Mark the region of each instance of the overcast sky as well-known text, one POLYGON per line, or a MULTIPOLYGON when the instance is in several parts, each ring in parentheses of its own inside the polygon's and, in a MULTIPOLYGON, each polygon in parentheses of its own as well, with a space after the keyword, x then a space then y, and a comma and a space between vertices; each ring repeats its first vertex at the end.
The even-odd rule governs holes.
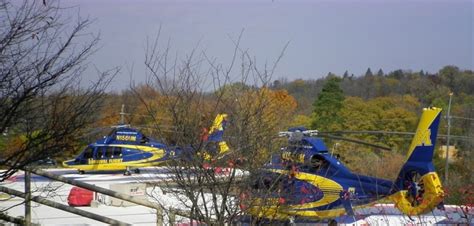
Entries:
POLYGON ((444 65, 455 65, 463 69, 473 69, 473 28, 474 0, 457 0, 435 1, 428 0, 408 1, 384 1, 380 0, 366 1, 345 1, 341 0, 325 1, 283 1, 277 0, 251 1, 169 1, 134 0, 63 0, 62 4, 68 6, 78 6, 70 12, 96 19, 90 30, 101 33, 101 49, 90 59, 100 70, 122 65, 122 72, 111 85, 115 89, 128 88, 130 79, 129 69, 133 67, 133 80, 137 83, 143 82, 145 78, 144 60, 146 37, 153 37, 161 26, 161 35, 164 41, 171 40, 171 45, 176 53, 184 55, 197 45, 209 55, 216 57, 222 64, 231 60, 233 44, 229 37, 237 38, 243 28, 242 46, 249 49, 259 62, 273 62, 288 41, 289 45, 275 74, 275 78, 285 77, 291 80, 299 78, 313 79, 325 76, 329 71, 341 75, 347 70, 356 75, 364 74, 369 66, 375 73, 380 67, 386 72, 398 69, 423 70, 436 73, 444 65))

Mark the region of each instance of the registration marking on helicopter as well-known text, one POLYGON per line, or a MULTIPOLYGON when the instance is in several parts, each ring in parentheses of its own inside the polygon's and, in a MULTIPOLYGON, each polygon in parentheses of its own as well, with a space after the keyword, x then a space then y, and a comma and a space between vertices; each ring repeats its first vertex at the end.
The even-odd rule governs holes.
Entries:
POLYGON ((88 164, 99 164, 116 163, 122 163, 123 161, 123 159, 119 158, 121 159, 104 159, 94 160, 93 158, 89 158, 88 160, 88 164))
POLYGON ((116 139, 122 141, 136 141, 136 136, 124 135, 116 135, 116 139))

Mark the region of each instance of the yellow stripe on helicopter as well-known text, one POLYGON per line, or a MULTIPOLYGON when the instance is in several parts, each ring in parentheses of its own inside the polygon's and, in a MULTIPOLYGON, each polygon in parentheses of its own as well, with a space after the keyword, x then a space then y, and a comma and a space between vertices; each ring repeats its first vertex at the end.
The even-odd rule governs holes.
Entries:
MULTIPOLYGON (((318 188, 323 191, 323 197, 316 201, 307 203, 284 206, 285 205, 278 205, 276 201, 269 205, 258 205, 259 201, 258 199, 253 202, 254 204, 247 211, 254 215, 276 219, 286 219, 290 216, 297 216, 321 218, 336 217, 344 214, 346 211, 342 208, 327 210, 302 210, 324 206, 332 203, 336 201, 340 198, 340 193, 344 188, 338 183, 330 179, 320 176, 308 173, 300 172, 295 172, 294 177, 299 180, 305 181, 318 188)), ((272 169, 271 172, 287 175, 290 173, 289 170, 284 170, 272 169)))
MULTIPOLYGON (((319 189, 323 191, 323 197, 317 201, 301 204, 294 205, 290 205, 290 208, 295 209, 302 209, 313 208, 322 206, 327 205, 336 201, 340 198, 340 193, 344 188, 338 183, 330 179, 321 176, 308 173, 300 172, 296 172, 294 175, 295 178, 309 183, 319 189)), ((290 172, 287 170, 281 170, 273 169, 272 172, 274 172, 287 175, 290 172)))
POLYGON ((70 165, 72 166, 65 165, 66 167, 75 168, 82 170, 123 170, 129 167, 142 167, 153 166, 158 165, 164 163, 154 161, 162 158, 165 154, 165 150, 154 147, 135 145, 131 145, 118 144, 114 145, 109 145, 109 147, 119 147, 138 150, 153 154, 148 158, 138 160, 123 162, 123 158, 105 159, 97 159, 99 160, 89 159, 88 164, 80 165, 70 165))

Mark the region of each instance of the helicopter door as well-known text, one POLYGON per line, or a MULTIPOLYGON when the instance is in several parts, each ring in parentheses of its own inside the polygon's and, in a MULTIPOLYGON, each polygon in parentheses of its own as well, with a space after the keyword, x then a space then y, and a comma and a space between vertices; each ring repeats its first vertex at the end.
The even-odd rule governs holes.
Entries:
POLYGON ((120 147, 114 147, 113 149, 113 153, 112 158, 122 158, 122 148, 120 147))

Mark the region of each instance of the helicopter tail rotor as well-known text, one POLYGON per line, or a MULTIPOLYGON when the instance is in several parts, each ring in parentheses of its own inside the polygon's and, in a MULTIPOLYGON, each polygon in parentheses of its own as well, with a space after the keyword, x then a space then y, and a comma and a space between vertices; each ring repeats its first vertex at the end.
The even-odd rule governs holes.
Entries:
POLYGON ((389 198, 394 201, 397 208, 402 212, 408 215, 417 215, 425 213, 433 209, 443 201, 444 194, 441 182, 438 175, 435 171, 434 166, 432 161, 441 113, 441 108, 426 108, 423 111, 418 127, 411 144, 407 156, 407 160, 400 172, 394 185, 393 193, 389 198))

